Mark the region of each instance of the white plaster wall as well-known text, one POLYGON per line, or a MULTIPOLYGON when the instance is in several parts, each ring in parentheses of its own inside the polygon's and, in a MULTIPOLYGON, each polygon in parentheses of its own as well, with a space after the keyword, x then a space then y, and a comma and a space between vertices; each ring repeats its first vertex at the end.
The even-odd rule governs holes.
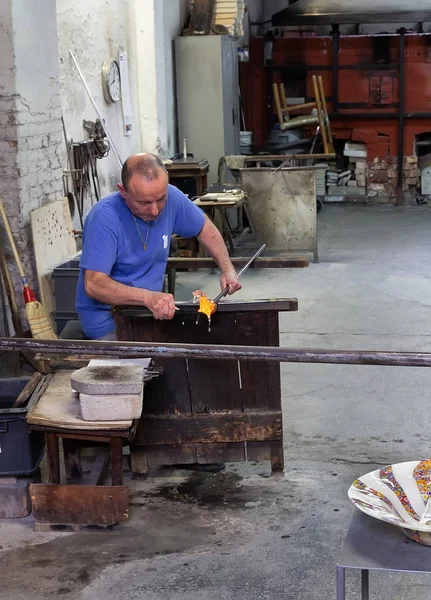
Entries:
MULTIPOLYGON (((140 136, 140 124, 138 104, 137 67, 137 53, 135 40, 134 17, 134 2, 128 0, 57 0, 58 48, 59 46, 61 104, 67 136, 77 142, 89 138, 82 125, 84 119, 94 121, 97 115, 90 101, 69 53, 70 48, 73 52, 101 113, 105 119, 116 148, 123 162, 131 154, 141 151, 140 136), (123 130, 122 102, 108 104, 104 99, 101 80, 101 67, 104 60, 109 57, 118 59, 119 49, 124 49, 128 52, 130 88, 133 114, 132 135, 125 136, 123 130)), ((115 190, 120 174, 120 168, 112 150, 108 157, 99 160, 97 164, 102 194, 115 190)), ((148 0, 141 0, 142 5, 146 4, 148 0)))
POLYGON ((135 0, 135 21, 137 48, 139 52, 138 63, 138 86, 142 144, 143 149, 157 153, 162 157, 170 157, 177 151, 176 140, 175 96, 173 39, 180 35, 182 28, 187 17, 188 0, 148 0, 144 2, 135 0))
MULTIPOLYGON (((187 14, 188 0, 91 0, 57 0, 58 39, 60 59, 61 104, 68 138, 78 141, 88 138, 82 126, 83 119, 95 120, 96 115, 77 72, 69 55, 69 49, 72 49, 96 101, 106 120, 110 132, 122 161, 135 152, 146 151, 157 153, 162 157, 171 156, 175 151, 174 75, 172 41, 180 32, 187 14), (133 131, 130 137, 124 137, 121 104, 106 104, 101 85, 101 65, 108 56, 117 57, 120 46, 127 50, 129 59, 129 75, 133 117, 133 131)), ((103 195, 116 188, 120 170, 112 153, 97 163, 103 195)))
POLYGON ((141 151, 157 152, 158 146, 158 93, 156 79, 156 72, 155 49, 156 41, 154 0, 133 0, 134 8, 134 19, 137 59, 137 66, 136 79, 139 104, 138 114, 139 118, 141 135, 141 151))
MULTIPOLYGON (((40 0, 30 3, 23 0, 3 0, 0 4, 0 115, 2 130, 0 148, 0 191, 18 250, 31 286, 37 290, 37 281, 29 219, 31 210, 62 197, 62 166, 60 158, 62 150, 62 134, 59 92, 55 0, 40 0)), ((22 287, 11 252, 4 242, 8 264, 11 271, 17 296, 20 301, 22 287)))

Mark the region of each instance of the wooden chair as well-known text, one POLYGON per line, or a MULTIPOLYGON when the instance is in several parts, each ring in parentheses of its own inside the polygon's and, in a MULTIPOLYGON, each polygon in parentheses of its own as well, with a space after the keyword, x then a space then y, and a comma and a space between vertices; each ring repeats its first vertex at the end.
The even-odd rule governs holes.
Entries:
POLYGON ((320 131, 325 154, 330 155, 334 154, 333 140, 332 135, 327 108, 322 76, 312 76, 315 100, 314 102, 288 106, 287 102, 284 85, 273 83, 273 88, 274 102, 281 131, 317 124, 320 131), (291 113, 305 109, 316 109, 316 114, 301 115, 292 118, 291 113))

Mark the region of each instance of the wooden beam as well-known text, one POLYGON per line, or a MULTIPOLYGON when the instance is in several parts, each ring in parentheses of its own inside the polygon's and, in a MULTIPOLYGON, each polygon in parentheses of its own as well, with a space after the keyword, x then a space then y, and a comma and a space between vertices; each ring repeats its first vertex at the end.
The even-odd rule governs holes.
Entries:
POLYGON ((11 408, 21 408, 25 406, 42 378, 42 376, 39 372, 35 372, 32 376, 29 381, 26 385, 13 404, 11 408))
POLYGON ((128 520, 128 510, 129 494, 127 486, 94 486, 30 484, 30 494, 35 522, 65 525, 90 525, 109 526, 128 520))
MULTIPOLYGON (((269 257, 259 257, 250 265, 249 269, 272 268, 305 268, 309 266, 309 260, 303 257, 293 258, 269 257)), ((170 257, 168 260, 168 268, 176 268, 207 269, 218 268, 217 264, 213 259, 204 257, 198 258, 170 257)), ((231 257, 232 264, 238 269, 242 268, 248 262, 248 258, 231 257)))
POLYGON ((281 411, 257 411, 255 412, 219 414, 197 414, 188 416, 176 415, 143 415, 134 440, 133 445, 155 446, 160 445, 201 443, 219 443, 253 441, 274 441, 282 439, 282 422, 281 411))
POLYGON ((245 156, 245 163, 252 162, 263 162, 267 160, 275 161, 275 160, 283 162, 292 159, 299 159, 316 160, 336 158, 335 154, 321 154, 302 154, 280 155, 263 155, 245 156))
POLYGON ((291 111, 297 111, 295 110, 314 108, 316 107, 316 102, 309 102, 311 103, 306 103, 295 105, 287 105, 286 107, 282 108, 282 113, 288 113, 291 111))
MULTIPOLYGON (((237 301, 229 299, 219 303, 217 309, 217 313, 239 313, 260 311, 273 312, 293 312, 298 310, 298 301, 296 298, 286 299, 268 299, 244 301, 238 300, 237 301)), ((144 317, 153 318, 152 314, 146 307, 140 306, 116 306, 112 308, 113 314, 122 317, 144 317)), ((180 310, 175 314, 174 319, 181 319, 183 314, 191 314, 196 315, 198 306, 192 302, 186 302, 180 301, 175 304, 180 310)))

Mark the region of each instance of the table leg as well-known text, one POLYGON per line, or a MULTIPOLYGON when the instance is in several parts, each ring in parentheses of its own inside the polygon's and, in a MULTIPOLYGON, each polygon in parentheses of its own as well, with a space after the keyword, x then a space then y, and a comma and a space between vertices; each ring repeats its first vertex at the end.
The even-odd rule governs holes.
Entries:
POLYGON ((271 453, 271 469, 272 473, 283 473, 284 469, 284 456, 283 441, 282 440, 278 441, 273 441, 270 443, 271 453))
POLYGON ((224 208, 220 208, 219 210, 220 212, 224 233, 226 237, 231 251, 234 251, 235 247, 234 246, 234 242, 232 234, 230 227, 230 225, 227 218, 226 212, 224 208))
POLYGON ((111 438, 111 464, 112 486, 119 486, 123 484, 123 475, 122 454, 122 450, 123 446, 121 438, 111 438))
POLYGON ((176 271, 176 269, 169 266, 167 270, 168 286, 168 292, 172 294, 173 296, 175 293, 176 271))
POLYGON ((369 570, 361 570, 361 600, 369 600, 369 570))
POLYGON ((47 456, 48 460, 48 471, 49 483, 56 484, 60 484, 60 471, 59 448, 58 439, 55 433, 46 433, 47 456))
POLYGON ((345 567, 343 567, 337 566, 336 572, 337 574, 337 597, 336 595, 337 600, 345 600, 345 567))

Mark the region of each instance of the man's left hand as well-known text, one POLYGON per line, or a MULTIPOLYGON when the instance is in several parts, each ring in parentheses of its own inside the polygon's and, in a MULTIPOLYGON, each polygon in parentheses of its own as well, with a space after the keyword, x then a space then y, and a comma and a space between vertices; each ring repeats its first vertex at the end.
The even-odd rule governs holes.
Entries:
POLYGON ((240 290, 242 287, 239 281, 238 276, 235 270, 223 272, 220 281, 221 286, 221 290, 224 290, 228 286, 229 290, 228 291, 228 295, 231 295, 240 290))

